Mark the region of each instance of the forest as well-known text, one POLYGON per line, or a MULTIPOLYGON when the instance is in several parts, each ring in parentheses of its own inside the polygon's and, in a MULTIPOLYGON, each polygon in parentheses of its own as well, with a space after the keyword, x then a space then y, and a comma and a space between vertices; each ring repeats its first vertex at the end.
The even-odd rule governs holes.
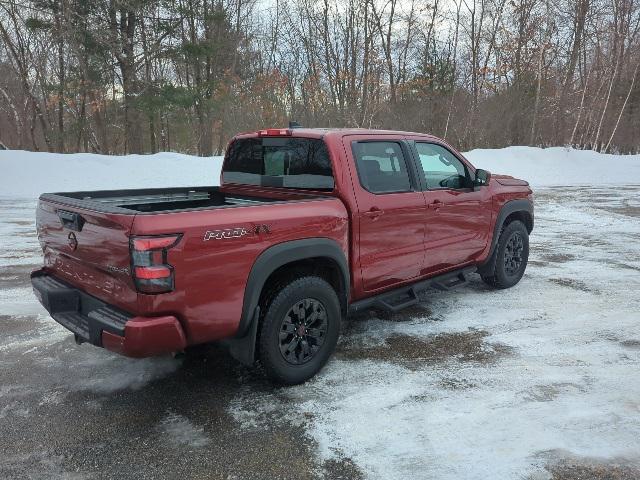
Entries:
POLYGON ((7 148, 56 152, 90 152, 112 154, 174 151, 206 156, 223 153, 229 138, 238 132, 285 125, 292 119, 305 126, 382 128, 433 133, 462 150, 513 145, 566 146, 612 153, 640 153, 640 6, 637 0, 49 0, 0 0, 0 140, 7 148))

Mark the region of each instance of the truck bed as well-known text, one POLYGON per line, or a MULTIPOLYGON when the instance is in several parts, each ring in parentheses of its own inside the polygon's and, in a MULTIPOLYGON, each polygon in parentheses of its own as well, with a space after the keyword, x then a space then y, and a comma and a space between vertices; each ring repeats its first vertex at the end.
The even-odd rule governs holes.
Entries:
POLYGON ((317 198, 317 196, 307 196, 287 199, 250 196, 224 193, 214 186, 205 186, 201 187, 165 188, 144 189, 51 193, 43 194, 40 199, 55 203, 107 213, 134 214, 147 214, 189 210, 212 209, 225 208, 284 202, 302 199, 317 198))

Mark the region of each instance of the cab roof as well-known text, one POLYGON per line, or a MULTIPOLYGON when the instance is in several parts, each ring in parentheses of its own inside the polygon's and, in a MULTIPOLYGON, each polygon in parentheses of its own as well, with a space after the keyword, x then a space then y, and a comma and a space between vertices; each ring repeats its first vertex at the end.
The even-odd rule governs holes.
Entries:
POLYGON ((328 136, 334 136, 341 137, 349 135, 376 135, 419 136, 431 139, 439 139, 433 135, 421 133, 391 130, 358 128, 314 128, 297 127, 293 128, 272 128, 238 134, 233 138, 250 138, 258 136, 270 136, 318 138, 322 138, 328 136))

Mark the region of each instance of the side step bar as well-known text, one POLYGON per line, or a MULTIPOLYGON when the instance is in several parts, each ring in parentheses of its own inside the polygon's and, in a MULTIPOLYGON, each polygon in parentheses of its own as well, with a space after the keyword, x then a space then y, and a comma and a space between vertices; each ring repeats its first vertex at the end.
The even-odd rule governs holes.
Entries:
POLYGON ((468 275, 476 272, 477 267, 473 266, 450 272, 406 286, 366 298, 352 303, 349 308, 349 313, 356 313, 371 308, 379 308, 394 313, 416 304, 419 302, 418 295, 429 288, 433 288, 444 291, 466 284, 468 281, 468 275))
POLYGON ((474 266, 473 271, 458 271, 455 275, 451 274, 444 276, 444 278, 436 277, 433 279, 431 286, 432 287, 442 291, 445 291, 468 283, 467 275, 476 271, 476 269, 474 266))

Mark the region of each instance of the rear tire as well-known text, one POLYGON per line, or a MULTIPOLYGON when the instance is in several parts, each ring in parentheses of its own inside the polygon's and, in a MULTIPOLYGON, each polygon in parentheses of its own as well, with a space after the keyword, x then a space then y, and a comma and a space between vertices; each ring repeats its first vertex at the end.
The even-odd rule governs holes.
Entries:
POLYGON ((502 230, 492 259, 493 269, 491 273, 482 275, 482 280, 489 285, 495 288, 502 289, 509 288, 517 284, 524 274, 527 265, 529 252, 529 243, 528 232, 525 226, 521 221, 515 220, 510 223, 502 230))
POLYGON ((340 302, 336 293, 329 283, 319 277, 309 276, 296 279, 287 284, 277 293, 266 307, 266 312, 261 322, 258 342, 259 358, 268 377, 277 384, 294 385, 304 382, 321 370, 334 350, 339 336, 341 316, 340 302))

